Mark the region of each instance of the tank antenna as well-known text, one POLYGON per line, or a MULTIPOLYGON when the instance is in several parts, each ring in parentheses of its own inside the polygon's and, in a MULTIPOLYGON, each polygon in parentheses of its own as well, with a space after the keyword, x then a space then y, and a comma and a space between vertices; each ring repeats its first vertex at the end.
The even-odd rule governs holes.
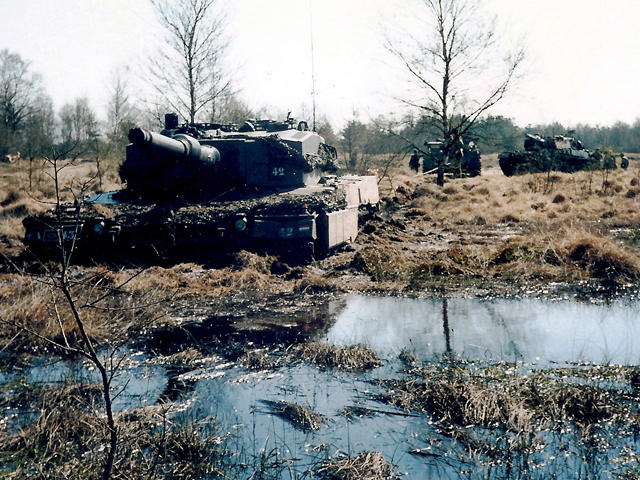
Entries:
POLYGON ((315 77, 314 54, 313 28, 313 15, 312 4, 313 0, 309 0, 310 14, 310 30, 311 52, 312 83, 312 125, 313 127, 312 129, 315 133, 316 129, 316 106, 315 77))

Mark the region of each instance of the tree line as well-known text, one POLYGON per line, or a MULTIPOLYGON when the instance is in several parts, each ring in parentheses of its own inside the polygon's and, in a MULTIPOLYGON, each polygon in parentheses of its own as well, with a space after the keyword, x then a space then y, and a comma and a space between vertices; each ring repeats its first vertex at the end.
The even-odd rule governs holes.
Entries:
MULTIPOLYGON (((136 106, 148 103, 133 101, 128 92, 126 78, 120 71, 114 73, 111 84, 106 120, 99 120, 87 97, 80 97, 74 102, 63 105, 56 113, 51 99, 46 93, 39 74, 31 71, 30 63, 18 54, 4 49, 0 53, 0 156, 20 152, 23 157, 38 158, 51 153, 52 146, 62 152, 74 148, 91 156, 107 150, 117 156, 123 155, 129 129, 136 125, 154 129, 161 129, 164 111, 158 103, 147 109, 136 106)), ((366 167, 369 157, 387 154, 403 154, 415 148, 421 148, 425 142, 443 140, 438 118, 431 116, 414 117, 410 115, 400 120, 383 117, 362 121, 356 113, 337 131, 324 115, 317 122, 317 130, 328 142, 337 148, 345 166, 354 169, 366 167)), ((569 126, 556 123, 519 127, 508 117, 487 115, 474 122, 464 135, 465 143, 474 141, 482 153, 493 153, 522 149, 525 133, 538 134, 543 136, 568 135, 579 139, 587 149, 605 148, 617 152, 640 153, 640 118, 630 125, 621 121, 609 126, 581 124, 569 126)), ((229 123, 240 123, 246 118, 268 113, 252 111, 235 93, 218 96, 218 109, 221 113, 207 120, 229 123)))
MULTIPOLYGON (((407 73, 409 89, 396 99, 408 112, 401 118, 381 117, 363 121, 356 111, 338 130, 322 115, 313 121, 318 132, 339 151, 344 166, 356 170, 367 169, 373 156, 386 155, 402 156, 414 149, 423 150, 426 142, 440 140, 446 150, 457 135, 467 143, 473 141, 483 154, 522 149, 525 134, 555 135, 562 134, 577 137, 587 149, 603 148, 618 152, 640 152, 640 118, 632 125, 619 122, 611 126, 592 126, 585 124, 566 126, 557 123, 519 127, 508 117, 491 115, 490 110, 513 86, 513 80, 525 54, 519 47, 507 52, 500 51, 493 20, 483 13, 481 0, 415 0, 417 14, 424 13, 414 35, 390 29, 384 33, 387 52, 407 73)), ((39 74, 32 71, 29 61, 6 49, 0 51, 0 158, 20 152, 22 157, 34 159, 50 154, 52 147, 61 152, 72 150, 86 156, 123 158, 129 129, 135 126, 157 130, 162 128, 165 113, 174 112, 187 122, 241 123, 248 118, 275 118, 267 110, 248 107, 234 87, 234 77, 225 62, 231 37, 227 33, 227 16, 220 0, 151 0, 158 20, 166 34, 157 53, 151 56, 143 72, 136 72, 153 89, 145 94, 148 98, 133 98, 128 68, 118 68, 109 83, 106 118, 100 119, 86 97, 80 97, 56 111, 39 74)))

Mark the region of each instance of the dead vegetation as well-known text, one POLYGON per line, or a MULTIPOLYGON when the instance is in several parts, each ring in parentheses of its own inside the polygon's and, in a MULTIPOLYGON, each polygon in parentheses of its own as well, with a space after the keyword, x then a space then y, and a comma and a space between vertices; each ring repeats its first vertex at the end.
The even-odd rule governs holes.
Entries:
POLYGON ((351 267, 369 275, 383 289, 402 281, 410 292, 434 287, 476 284, 522 284, 528 282, 593 282, 612 285, 623 285, 640 279, 639 220, 637 195, 639 169, 610 172, 607 182, 598 183, 598 172, 581 172, 551 175, 531 174, 520 177, 506 177, 494 171, 483 173, 481 177, 451 180, 443 188, 437 187, 429 178, 397 175, 393 191, 382 189, 387 195, 381 214, 367 226, 358 250, 351 263, 351 267))
POLYGON ((320 478, 328 480, 385 480, 400 477, 395 473, 393 464, 388 461, 378 452, 363 452, 354 457, 348 457, 337 460, 327 460, 317 469, 317 473, 320 478))
POLYGON ((544 478, 558 470, 579 468, 588 478, 609 478, 603 472, 613 473, 616 478, 636 478, 638 463, 633 454, 627 456, 626 449, 635 449, 638 427, 638 410, 637 367, 606 365, 525 371, 510 362, 481 366, 445 358, 443 362, 408 368, 405 379, 378 382, 386 390, 376 398, 386 404, 393 405, 404 411, 428 415, 428 424, 433 426, 437 435, 424 435, 422 446, 410 453, 429 459, 440 459, 457 470, 467 472, 471 478, 544 478), (573 456, 579 458, 580 468, 569 458, 573 456))
MULTIPOLYGON (((52 177, 51 165, 47 161, 27 158, 22 158, 13 163, 2 163, 0 171, 0 243, 10 240, 20 240, 24 234, 22 220, 25 216, 53 208, 55 204, 55 186, 52 177)), ((72 190, 76 190, 80 184, 85 185, 85 192, 92 193, 120 188, 120 183, 117 173, 118 166, 113 159, 102 161, 100 176, 97 171, 96 162, 88 159, 73 158, 67 161, 60 173, 60 191, 63 201, 74 201, 72 190)))
MULTIPOLYGON (((41 354, 52 353, 65 356, 78 349, 84 342, 69 303, 65 301, 62 293, 51 281, 51 277, 6 274, 0 288, 0 350, 11 356, 12 360, 9 364, 15 363, 20 358, 24 359, 41 354), (68 346, 69 350, 61 349, 57 346, 68 346)), ((84 328, 90 339, 99 347, 109 345, 113 348, 129 340, 136 332, 152 326, 164 316, 162 305, 170 298, 156 290, 149 290, 139 294, 129 294, 120 288, 111 272, 103 268, 96 268, 86 272, 78 272, 70 283, 70 288, 78 309, 83 315, 84 328)))
MULTIPOLYGON (((155 267, 136 277, 127 288, 131 291, 159 291, 176 295, 177 300, 234 295, 241 291, 314 295, 347 291, 406 292, 427 291, 445 286, 449 291, 469 285, 480 285, 483 291, 536 282, 589 282, 617 286, 635 282, 640 276, 640 229, 638 213, 640 171, 634 158, 629 169, 609 172, 606 179, 598 172, 532 174, 507 178, 494 168, 487 168, 479 177, 448 180, 444 187, 437 187, 432 176, 409 176, 402 167, 391 171, 381 182, 382 209, 363 229, 353 246, 310 266, 292 268, 271 256, 240 252, 228 267, 204 269, 201 265, 184 264, 169 268, 155 267)), ((6 193, 0 200, 0 233, 6 244, 19 245, 22 229, 20 222, 25 215, 43 207, 33 199, 41 196, 28 191, 26 174, 11 164, 5 173, 6 193)), ((116 280, 131 273, 123 270, 111 272, 116 280)))
POLYGON ((372 350, 366 346, 360 345, 355 345, 347 347, 341 347, 327 344, 320 342, 309 342, 307 343, 295 345, 292 349, 296 356, 303 360, 313 364, 321 368, 334 368, 340 370, 351 372, 360 372, 369 370, 379 367, 382 363, 377 354, 372 350))
MULTIPOLYGON (((103 466, 104 439, 108 428, 100 406, 101 389, 98 385, 80 383, 68 378, 63 384, 44 386, 21 384, 10 386, 5 385, 0 406, 22 412, 32 412, 32 420, 0 430, 0 463, 11 472, 9 477, 15 479, 50 478, 99 479, 103 466)), ((183 419, 168 406, 157 405, 121 412, 116 419, 120 439, 113 472, 114 478, 155 478, 159 479, 219 477, 228 474, 241 466, 232 463, 233 456, 229 450, 230 436, 220 433, 213 419, 183 419)))
POLYGON ((276 415, 288 421, 298 428, 304 431, 310 431, 317 430, 324 424, 324 417, 320 414, 314 411, 309 407, 282 401, 276 401, 262 400, 261 402, 267 406, 271 414, 276 415))
POLYGON ((467 367, 446 364, 441 366, 434 365, 412 369, 408 379, 383 382, 387 391, 380 396, 379 400, 407 411, 429 413, 440 425, 498 427, 517 434, 530 433, 539 429, 571 423, 578 425, 583 429, 588 429, 603 422, 624 423, 629 420, 635 421, 636 398, 615 387, 600 385, 605 378, 623 381, 634 377, 635 368, 629 367, 596 367, 586 370, 549 370, 526 375, 516 374, 511 365, 496 364, 477 371, 467 367))
POLYGON ((237 361, 246 368, 250 370, 263 370, 272 368, 275 364, 275 361, 271 359, 265 351, 257 349, 252 349, 246 351, 237 361))
POLYGON ((98 385, 84 385, 71 382, 56 386, 14 385, 13 392, 5 390, 2 402, 4 407, 26 409, 34 412, 36 418, 33 422, 13 428, 13 434, 5 429, 0 429, 0 460, 3 465, 13 467, 12 478, 61 478, 65 470, 69 472, 73 471, 77 478, 94 478, 99 475, 101 461, 85 461, 83 457, 93 457, 106 436, 107 424, 99 415, 101 390, 98 385), (29 461, 37 458, 37 462, 29 461))

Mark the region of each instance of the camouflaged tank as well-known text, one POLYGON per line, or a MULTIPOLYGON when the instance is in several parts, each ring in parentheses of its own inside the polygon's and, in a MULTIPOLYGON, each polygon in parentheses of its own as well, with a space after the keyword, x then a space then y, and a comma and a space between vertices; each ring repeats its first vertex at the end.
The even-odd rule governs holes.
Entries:
POLYGON ((571 137, 560 135, 544 138, 539 135, 527 134, 524 143, 524 151, 504 152, 499 155, 499 164, 501 169, 506 176, 520 175, 528 173, 537 173, 551 171, 556 171, 569 173, 582 170, 595 170, 601 168, 600 161, 582 146, 581 142, 571 137))
POLYGON ((439 161, 444 161, 444 172, 449 175, 456 177, 474 177, 481 174, 481 155, 475 143, 471 142, 463 147, 463 156, 459 165, 453 158, 446 158, 443 149, 443 142, 439 141, 433 141, 429 142, 425 142, 426 153, 423 159, 423 173, 436 173, 439 161))
POLYGON ((243 249, 309 258, 313 254, 322 256, 357 237, 360 213, 376 209, 379 200, 376 176, 335 176, 337 157, 335 149, 325 143, 320 135, 308 129, 306 122, 262 120, 249 120, 241 126, 210 124, 178 125, 177 116, 169 113, 165 119, 165 129, 158 133, 135 128, 130 131, 125 160, 120 167, 119 174, 126 187, 122 190, 94 195, 75 205, 63 205, 52 211, 26 218, 24 243, 39 256, 70 246, 75 254, 98 259, 103 256, 113 259, 121 256, 169 258, 187 261, 214 258, 223 253, 243 249))

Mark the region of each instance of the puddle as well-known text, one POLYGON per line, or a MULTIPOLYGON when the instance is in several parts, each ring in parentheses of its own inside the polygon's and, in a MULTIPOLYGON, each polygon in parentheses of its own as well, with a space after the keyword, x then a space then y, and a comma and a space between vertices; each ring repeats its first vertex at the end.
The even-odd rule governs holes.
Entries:
MULTIPOLYGON (((288 465, 278 478, 302 478, 309 475, 308 469, 322 460, 346 454, 354 456, 363 451, 380 451, 404 478, 519 478, 526 469, 526 478, 575 478, 575 471, 582 478, 616 478, 608 464, 608 456, 617 457, 623 449, 638 453, 637 435, 609 439, 609 449, 588 457, 582 453, 579 435, 569 430, 542 434, 539 439, 548 447, 528 454, 529 467, 505 471, 505 466, 473 466, 455 461, 452 454, 461 447, 452 434, 444 431, 427 414, 408 413, 376 401, 377 382, 405 376, 398 354, 406 348, 421 361, 437 361, 447 353, 456 358, 489 363, 501 361, 518 362, 525 370, 560 364, 638 364, 640 359, 640 315, 637 302, 619 300, 606 305, 568 301, 526 300, 421 299, 351 295, 326 303, 322 316, 315 310, 311 329, 304 315, 282 327, 288 334, 273 333, 264 338, 300 339, 290 328, 304 328, 304 338, 339 345, 365 344, 385 360, 382 367, 360 374, 321 370, 306 363, 291 362, 266 371, 250 371, 237 364, 237 356, 211 353, 226 335, 234 342, 242 341, 241 334, 220 327, 220 318, 200 322, 197 327, 180 326, 187 334, 183 339, 202 351, 203 359, 187 365, 165 365, 143 349, 126 351, 128 360, 113 384, 118 393, 115 408, 125 409, 154 404, 159 401, 170 402, 191 422, 215 416, 217 422, 241 440, 243 453, 249 457, 274 456, 288 465), (271 411, 268 406, 283 402, 309 407, 325 419, 321 427, 306 431, 271 411)), ((463 433, 484 438, 492 434, 466 426, 463 433)), ((275 345, 269 352, 277 356, 287 349, 275 345)), ((31 378, 41 380, 39 370, 31 378)))
POLYGON ((381 355, 395 356, 405 347, 424 361, 439 358, 446 352, 473 361, 503 361, 547 364, 579 362, 634 365, 640 362, 640 302, 620 300, 607 304, 585 303, 567 300, 521 299, 420 299, 353 295, 346 298, 346 306, 337 316, 335 323, 325 336, 327 342, 341 345, 366 344, 381 355))

